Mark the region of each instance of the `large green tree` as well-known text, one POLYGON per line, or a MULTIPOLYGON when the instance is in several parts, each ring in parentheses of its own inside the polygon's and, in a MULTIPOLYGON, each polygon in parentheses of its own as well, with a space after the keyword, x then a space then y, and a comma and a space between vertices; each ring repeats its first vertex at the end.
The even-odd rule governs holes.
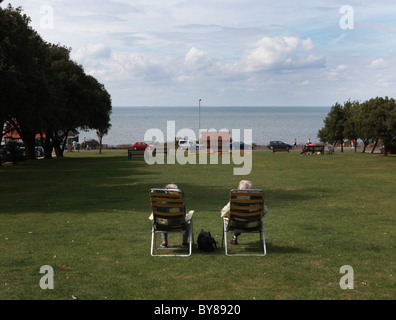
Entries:
MULTIPOLYGON (((376 97, 360 103, 357 101, 346 101, 342 107, 338 102, 333 106, 324 121, 324 127, 318 131, 318 136, 322 142, 336 143, 339 142, 342 148, 344 139, 349 139, 354 140, 361 139, 364 144, 363 152, 365 152, 366 147, 370 142, 374 142, 372 153, 380 140, 384 147, 384 154, 386 155, 390 152, 396 152, 396 103, 394 99, 386 97, 376 97)), ((356 142, 355 144, 355 152, 356 150, 356 142)))
POLYGON ((337 103, 332 106, 330 111, 324 120, 324 127, 318 131, 318 135, 319 139, 323 142, 327 142, 334 145, 339 142, 341 146, 341 152, 343 152, 343 142, 346 137, 345 133, 346 119, 346 112, 343 106, 337 103))
POLYGON ((359 120, 360 105, 358 101, 348 101, 344 103, 345 121, 345 125, 343 133, 346 139, 353 140, 354 142, 353 147, 354 145, 354 150, 356 153, 357 145, 357 141, 359 137, 360 132, 360 128, 361 126, 359 120))
POLYGON ((40 94, 45 99, 46 86, 43 80, 44 74, 40 66, 42 60, 41 51, 43 42, 39 35, 29 26, 30 18, 23 14, 21 8, 13 9, 10 4, 6 9, 0 9, 0 48, 1 56, 0 69, 1 112, 4 120, 13 124, 24 141, 27 146, 27 152, 28 156, 32 157, 32 144, 34 154, 34 143, 36 114, 33 110, 39 100, 37 98, 40 94))
POLYGON ((384 147, 384 151, 385 157, 392 149, 392 144, 394 143, 396 135, 394 128, 396 125, 394 122, 394 115, 396 107, 396 103, 394 99, 386 97, 384 98, 378 97, 369 100, 368 102, 372 107, 370 113, 366 115, 365 119, 363 121, 363 127, 365 132, 370 132, 374 138, 376 142, 381 141, 384 147))
POLYGON ((15 128, 25 144, 28 158, 35 158, 35 136, 40 134, 46 157, 50 159, 52 147, 56 150, 57 156, 62 156, 68 132, 80 128, 84 130, 91 129, 102 129, 109 126, 111 110, 111 98, 104 86, 93 77, 86 74, 83 67, 70 59, 70 49, 62 46, 47 43, 29 26, 30 18, 23 14, 21 8, 14 9, 11 5, 4 9, 0 8, 0 89, 1 93, 0 125, 3 133, 4 123, 9 123, 15 128))

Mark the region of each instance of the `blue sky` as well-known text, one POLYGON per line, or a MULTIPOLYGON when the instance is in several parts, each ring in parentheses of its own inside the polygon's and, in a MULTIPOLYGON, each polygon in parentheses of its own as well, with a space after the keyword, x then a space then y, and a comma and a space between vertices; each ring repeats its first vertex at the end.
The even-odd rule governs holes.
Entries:
POLYGON ((94 76, 103 84, 112 96, 113 106, 195 106, 201 98, 202 106, 328 106, 348 100, 364 100, 378 96, 396 97, 396 0, 310 0, 306 1, 284 0, 272 1, 258 0, 67 0, 40 1, 4 0, 2 7, 10 3, 15 7, 21 6, 32 21, 31 25, 48 42, 61 44, 72 48, 72 58, 83 66, 86 72, 94 76), (353 11, 339 13, 342 5, 348 5, 353 11), (344 28, 339 23, 348 14, 350 20, 344 20, 344 28))

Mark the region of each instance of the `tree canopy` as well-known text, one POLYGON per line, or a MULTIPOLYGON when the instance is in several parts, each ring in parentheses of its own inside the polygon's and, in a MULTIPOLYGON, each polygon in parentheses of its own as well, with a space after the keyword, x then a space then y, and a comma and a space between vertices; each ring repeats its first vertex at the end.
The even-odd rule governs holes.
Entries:
POLYGON ((18 133, 25 145, 28 158, 34 158, 35 139, 36 135, 40 134, 47 158, 51 158, 51 151, 54 147, 58 156, 62 156, 68 132, 79 129, 86 130, 91 129, 102 130, 109 127, 110 116, 112 107, 110 94, 106 91, 105 86, 97 81, 94 77, 86 74, 83 67, 70 58, 71 49, 57 44, 51 44, 44 41, 38 33, 30 27, 30 18, 22 13, 22 7, 14 8, 10 5, 4 9, 0 7, 0 93, 0 119, 1 131, 0 141, 5 132, 6 124, 10 124, 18 133))
POLYGON ((360 138, 364 143, 363 153, 370 142, 374 142, 374 147, 381 141, 384 147, 384 153, 386 156, 389 152, 396 153, 396 103, 395 99, 386 97, 376 97, 363 102, 355 101, 346 101, 343 106, 338 103, 332 106, 330 111, 324 121, 324 127, 318 131, 318 136, 322 142, 327 142, 332 144, 339 143, 342 145, 345 139, 350 139, 356 141, 360 138))

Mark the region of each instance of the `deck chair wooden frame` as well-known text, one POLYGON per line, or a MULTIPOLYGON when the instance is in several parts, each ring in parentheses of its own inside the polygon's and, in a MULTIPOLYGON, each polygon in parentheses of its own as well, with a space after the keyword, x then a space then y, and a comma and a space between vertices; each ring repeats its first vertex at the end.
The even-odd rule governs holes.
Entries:
POLYGON ((176 256, 181 257, 187 257, 191 255, 193 242, 193 233, 192 216, 186 217, 185 203, 184 196, 184 192, 178 189, 164 189, 154 188, 150 190, 150 197, 152 208, 153 220, 151 246, 151 256, 157 256, 172 257, 176 256), (159 250, 181 250, 181 247, 177 247, 165 248, 157 247, 156 240, 158 234, 163 232, 172 233, 179 233, 183 234, 187 230, 189 233, 189 239, 188 254, 155 254, 159 250))
POLYGON ((264 229, 262 218, 264 199, 264 194, 263 190, 254 189, 242 190, 233 189, 230 193, 230 212, 228 220, 223 219, 223 229, 222 246, 225 245, 225 252, 227 256, 266 256, 266 247, 264 229), (255 254, 229 253, 227 243, 227 232, 250 233, 258 233, 260 236, 260 247, 249 247, 235 246, 235 251, 251 248, 259 248, 263 250, 263 253, 255 254))

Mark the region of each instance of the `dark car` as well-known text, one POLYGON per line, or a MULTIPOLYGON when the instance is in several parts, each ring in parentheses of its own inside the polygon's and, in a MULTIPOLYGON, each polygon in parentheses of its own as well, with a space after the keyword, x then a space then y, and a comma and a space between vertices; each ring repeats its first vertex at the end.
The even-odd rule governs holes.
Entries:
POLYGON ((292 145, 284 143, 283 141, 270 141, 270 143, 266 146, 270 149, 273 150, 274 146, 277 147, 283 148, 287 150, 290 149, 292 149, 292 145))
POLYGON ((133 150, 145 150, 147 148, 151 148, 152 146, 147 144, 146 142, 135 142, 132 147, 133 150))
POLYGON ((35 156, 36 158, 43 157, 44 157, 44 151, 43 147, 39 146, 36 146, 35 149, 35 156))
POLYGON ((235 141, 235 142, 230 143, 230 150, 234 150, 239 148, 241 150, 253 150, 252 145, 246 144, 245 143, 241 141, 239 142, 235 141))
POLYGON ((11 162, 16 163, 25 160, 26 153, 25 152, 25 148, 19 146, 15 144, 10 144, 8 145, 1 145, 0 148, 0 161, 3 162, 11 162))

